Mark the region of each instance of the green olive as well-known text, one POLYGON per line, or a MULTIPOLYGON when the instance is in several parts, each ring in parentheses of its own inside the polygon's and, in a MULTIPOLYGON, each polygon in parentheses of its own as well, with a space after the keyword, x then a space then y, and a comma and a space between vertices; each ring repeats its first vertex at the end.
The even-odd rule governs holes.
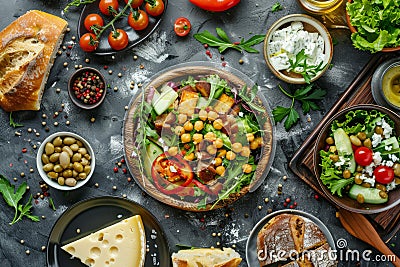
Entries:
POLYGON ((58 173, 62 172, 64 169, 63 168, 60 164, 56 164, 56 166, 55 164, 53 170, 58 173))
POLYGON ((79 176, 79 179, 83 180, 87 178, 87 174, 84 172, 80 173, 79 172, 78 178, 79 176))
POLYGON ((78 144, 74 144, 70 145, 71 150, 75 152, 77 152, 79 148, 80 148, 78 144))
POLYGON ((82 155, 79 153, 75 153, 72 157, 72 162, 78 162, 82 159, 82 155))
POLYGON ((74 162, 73 166, 74 170, 78 172, 79 173, 83 171, 83 166, 82 164, 78 162, 74 162))
POLYGON ((87 154, 87 152, 86 148, 82 147, 81 146, 78 150, 78 154, 79 153, 83 155, 87 154))
POLYGON ((62 152, 62 148, 60 147, 55 147, 54 150, 55 153, 61 153, 62 152))
POLYGON ((91 160, 91 156, 89 154, 85 154, 84 157, 85 158, 88 160, 91 160))
POLYGON ((83 143, 79 140, 77 140, 76 143, 79 147, 84 147, 83 143))
POLYGON ((48 142, 47 144, 46 142, 45 149, 44 147, 45 153, 46 155, 50 155, 54 153, 54 145, 52 143, 48 142))
POLYGON ((62 151, 67 152, 70 157, 74 156, 73 155, 73 152, 69 146, 64 146, 62 149, 62 151))
POLYGON ((59 160, 60 164, 64 169, 68 167, 70 163, 71 158, 70 157, 68 153, 64 151, 60 153, 59 160))
POLYGON ((58 177, 57 181, 59 185, 64 185, 65 183, 65 178, 63 177, 58 177))
POLYGON ((58 173, 57 173, 53 171, 49 172, 48 171, 47 176, 52 179, 57 179, 58 177, 58 173))
POLYGON ((72 137, 65 137, 63 141, 64 144, 69 146, 76 143, 76 139, 72 137))
POLYGON ((84 171, 88 176, 91 170, 91 166, 89 165, 85 166, 84 167, 84 171))
POLYGON ((57 137, 52 141, 54 142, 52 142, 54 146, 58 146, 58 147, 62 145, 63 141, 62 141, 61 137, 57 137))
POLYGON ((52 163, 48 163, 43 166, 43 170, 46 172, 49 172, 53 170, 54 166, 54 164, 52 163))
POLYGON ((73 170, 72 171, 72 177, 76 178, 79 174, 77 171, 73 170))
POLYGON ((77 183, 76 179, 72 178, 68 178, 66 179, 65 180, 65 185, 70 186, 72 187, 76 185, 77 183))
POLYGON ((63 177, 68 178, 72 177, 73 175, 73 171, 71 170, 65 170, 62 174, 63 177))
POLYGON ((44 154, 42 154, 41 159, 42 159, 42 163, 44 164, 48 164, 50 161, 48 155, 44 154))
POLYGON ((54 163, 58 161, 59 159, 60 153, 55 153, 51 154, 49 158, 50 162, 54 163))
POLYGON ((81 164, 85 166, 90 164, 90 163, 86 158, 82 158, 81 160, 81 164))

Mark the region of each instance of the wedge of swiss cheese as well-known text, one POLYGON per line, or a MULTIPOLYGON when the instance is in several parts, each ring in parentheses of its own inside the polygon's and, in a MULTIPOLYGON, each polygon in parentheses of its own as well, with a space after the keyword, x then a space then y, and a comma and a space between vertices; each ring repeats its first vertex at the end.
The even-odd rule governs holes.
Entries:
POLYGON ((135 215, 105 228, 99 230, 89 235, 63 246, 62 249, 78 259, 87 266, 95 267, 104 266, 143 267, 145 262, 146 242, 145 231, 142 220, 140 215, 135 215))

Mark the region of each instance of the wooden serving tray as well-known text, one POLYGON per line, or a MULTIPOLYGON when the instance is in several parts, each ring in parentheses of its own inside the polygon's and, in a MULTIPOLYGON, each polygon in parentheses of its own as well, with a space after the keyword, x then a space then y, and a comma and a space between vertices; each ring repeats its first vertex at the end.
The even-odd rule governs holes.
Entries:
MULTIPOLYGON (((378 54, 371 58, 371 59, 334 105, 296 152, 289 163, 289 168, 301 179, 305 182, 319 194, 329 200, 322 190, 313 172, 314 167, 313 154, 313 150, 318 134, 326 121, 339 111, 345 108, 358 104, 376 104, 371 91, 371 80, 376 68, 383 62, 394 57, 394 54, 386 53, 388 54, 378 54)), ((400 205, 393 208, 377 214, 365 215, 373 224, 375 228, 384 241, 389 241, 396 233, 400 228, 400 205)))

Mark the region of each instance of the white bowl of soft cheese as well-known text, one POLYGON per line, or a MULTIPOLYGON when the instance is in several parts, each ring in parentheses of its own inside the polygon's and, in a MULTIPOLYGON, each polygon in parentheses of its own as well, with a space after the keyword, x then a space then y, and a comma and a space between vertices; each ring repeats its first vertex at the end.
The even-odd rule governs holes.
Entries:
POLYGON ((270 28, 267 33, 264 42, 264 56, 267 64, 273 73, 280 79, 286 82, 294 84, 302 84, 314 81, 320 77, 328 68, 332 58, 333 50, 332 40, 328 31, 322 23, 312 17, 302 14, 293 14, 284 17, 275 22, 270 28))

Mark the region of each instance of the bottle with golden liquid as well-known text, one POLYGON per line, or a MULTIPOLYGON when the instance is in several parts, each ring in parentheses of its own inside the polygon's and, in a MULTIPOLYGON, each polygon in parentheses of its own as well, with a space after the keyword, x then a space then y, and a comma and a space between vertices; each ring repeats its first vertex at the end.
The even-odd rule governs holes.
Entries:
POLYGON ((338 29, 348 29, 346 18, 346 2, 348 1, 342 0, 297 0, 299 4, 304 10, 312 15, 321 21, 327 28, 338 29))

